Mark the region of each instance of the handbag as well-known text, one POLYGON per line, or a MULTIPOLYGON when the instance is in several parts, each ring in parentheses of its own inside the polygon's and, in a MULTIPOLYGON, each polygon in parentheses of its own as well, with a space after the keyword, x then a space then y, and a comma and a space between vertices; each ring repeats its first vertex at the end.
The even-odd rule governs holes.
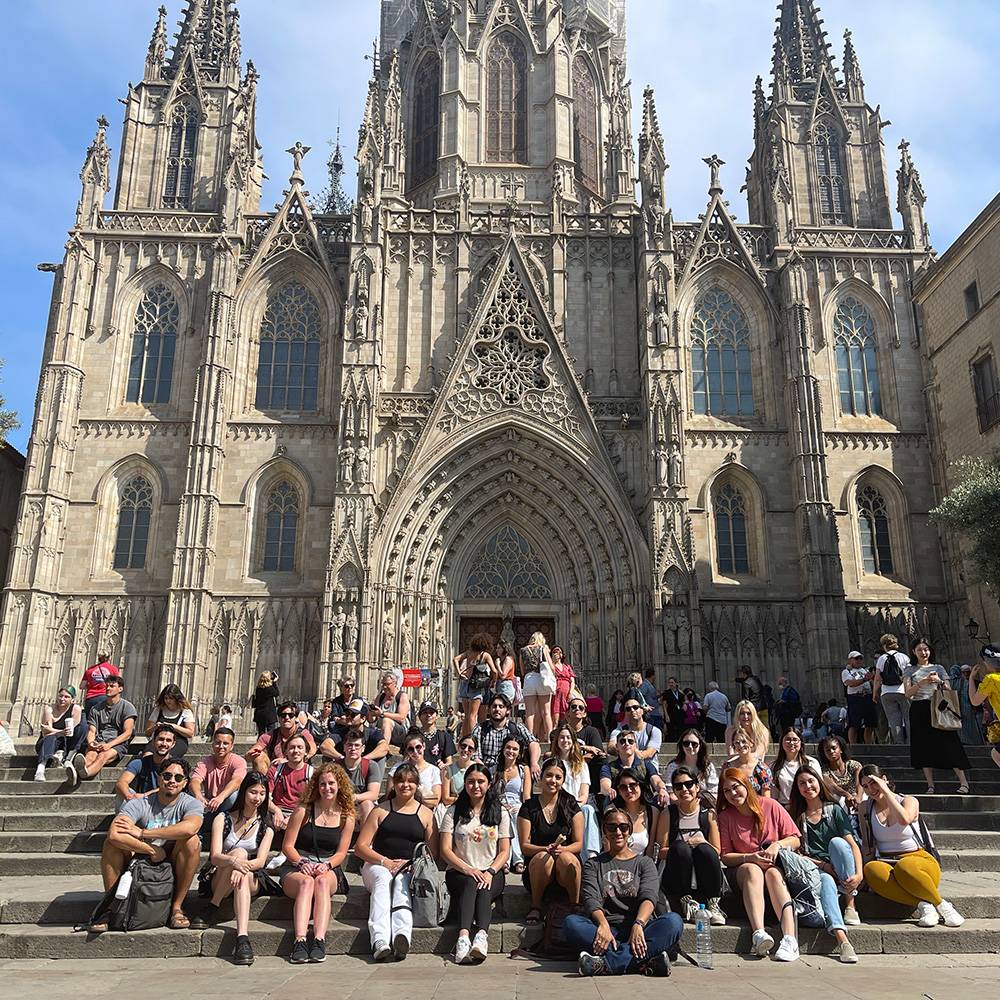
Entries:
POLYGON ((545 656, 544 647, 539 656, 539 672, 544 689, 550 694, 555 694, 557 689, 557 680, 554 672, 545 656))
POLYGON ((962 719, 958 693, 950 689, 941 689, 934 694, 931 700, 931 724, 933 728, 943 731, 959 731, 962 727, 962 719))

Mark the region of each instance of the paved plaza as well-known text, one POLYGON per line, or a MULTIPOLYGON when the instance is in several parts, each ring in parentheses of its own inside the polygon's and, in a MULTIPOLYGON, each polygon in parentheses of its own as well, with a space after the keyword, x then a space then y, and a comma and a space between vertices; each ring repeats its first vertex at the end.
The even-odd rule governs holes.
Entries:
POLYGON ((706 973, 680 959, 670 980, 635 977, 580 979, 571 965, 491 955, 483 967, 459 967, 442 957, 415 955, 402 964, 377 966, 361 958, 333 956, 322 966, 293 967, 280 958, 261 958, 248 970, 217 959, 160 959, 75 962, 33 961, 0 961, 0 1000, 77 1000, 84 995, 94 1000, 108 1000, 148 989, 160 1000, 262 999, 272 997, 322 997, 326 1000, 379 1000, 384 996, 407 1000, 469 1000, 471 991, 494 1000, 595 1000, 728 997, 751 1000, 947 1000, 996 996, 1000 962, 999 954, 970 954, 958 956, 863 956, 860 965, 847 968, 828 958, 806 957, 793 965, 780 966, 772 962, 717 955, 715 970, 706 973))

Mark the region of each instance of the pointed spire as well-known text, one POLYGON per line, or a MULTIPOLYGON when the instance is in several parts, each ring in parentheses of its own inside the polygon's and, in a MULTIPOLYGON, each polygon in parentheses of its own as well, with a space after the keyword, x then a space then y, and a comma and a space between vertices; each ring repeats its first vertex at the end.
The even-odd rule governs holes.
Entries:
POLYGON ((335 143, 331 143, 333 150, 328 161, 329 182, 328 187, 321 197, 321 213, 328 214, 346 215, 351 213, 351 203, 344 190, 342 180, 345 168, 340 139, 340 129, 338 125, 335 143))
POLYGON ((758 75, 755 80, 754 93, 754 136, 756 145, 760 137, 761 132, 763 128, 767 110, 765 97, 763 87, 762 77, 758 75))
POLYGON ((389 61, 383 101, 382 117, 384 138, 383 183, 383 190, 402 193, 404 186, 405 154, 406 149, 404 125, 402 109, 403 99, 400 75, 400 62, 398 50, 393 50, 388 57, 389 61))
POLYGON ((234 8, 235 0, 187 0, 169 66, 172 73, 177 72, 189 47, 197 64, 213 80, 220 80, 236 71, 235 82, 238 82, 240 44, 237 12, 234 8), (229 74, 223 73, 223 67, 230 67, 229 74))
POLYGON ((668 165, 665 156, 664 142, 658 120, 653 88, 648 86, 644 90, 642 128, 639 139, 639 171, 642 193, 643 207, 658 217, 662 217, 666 209, 664 191, 664 176, 668 165))
POLYGON ((635 174, 632 115, 631 81, 627 79, 624 61, 612 56, 611 65, 611 87, 610 100, 611 108, 610 125, 607 146, 609 157, 609 194, 612 201, 635 201, 635 174))
POLYGON ((653 87, 647 86, 644 90, 642 129, 639 140, 640 157, 644 159, 655 143, 663 151, 663 141, 658 119, 653 87))
POLYGON ((827 69, 832 78, 834 73, 827 40, 814 0, 781 0, 777 19, 776 40, 780 40, 786 58, 790 83, 796 85, 817 80, 823 68, 827 69))
POLYGON ((854 46, 851 32, 848 28, 844 33, 844 58, 843 63, 845 83, 847 88, 848 100, 852 102, 861 103, 865 102, 864 91, 864 83, 861 72, 860 66, 854 46))
POLYGON ((93 226, 103 204, 103 200, 110 187, 110 151, 106 139, 108 120, 102 115, 97 121, 97 131, 87 151, 84 164, 80 174, 82 185, 81 197, 77 209, 77 226, 93 226))
POLYGON ((144 76, 146 80, 159 80, 162 76, 164 63, 168 42, 166 23, 167 10, 165 6, 159 6, 158 18, 152 34, 147 54, 144 76))
POLYGON ((929 249, 930 245, 929 229, 925 220, 924 209, 927 200, 919 173, 912 160, 909 143, 904 139, 900 142, 901 164, 897 174, 898 187, 897 200, 897 208, 902 218, 904 229, 910 237, 911 245, 914 249, 929 249))

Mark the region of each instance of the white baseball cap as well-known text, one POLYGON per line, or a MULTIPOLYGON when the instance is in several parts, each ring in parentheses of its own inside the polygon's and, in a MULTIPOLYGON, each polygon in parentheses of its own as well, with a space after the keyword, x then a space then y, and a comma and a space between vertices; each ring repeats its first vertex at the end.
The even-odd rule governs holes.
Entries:
POLYGON ((862 652, 855 650, 848 652, 848 659, 863 658, 864 654, 862 652))

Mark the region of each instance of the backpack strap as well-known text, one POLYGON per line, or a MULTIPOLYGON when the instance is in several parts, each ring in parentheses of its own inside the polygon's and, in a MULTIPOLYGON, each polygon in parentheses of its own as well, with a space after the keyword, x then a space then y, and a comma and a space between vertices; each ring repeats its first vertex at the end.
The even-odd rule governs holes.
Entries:
POLYGON ((363 781, 367 782, 367 780, 370 769, 371 760, 366 757, 362 757, 359 764, 361 777, 363 781))

